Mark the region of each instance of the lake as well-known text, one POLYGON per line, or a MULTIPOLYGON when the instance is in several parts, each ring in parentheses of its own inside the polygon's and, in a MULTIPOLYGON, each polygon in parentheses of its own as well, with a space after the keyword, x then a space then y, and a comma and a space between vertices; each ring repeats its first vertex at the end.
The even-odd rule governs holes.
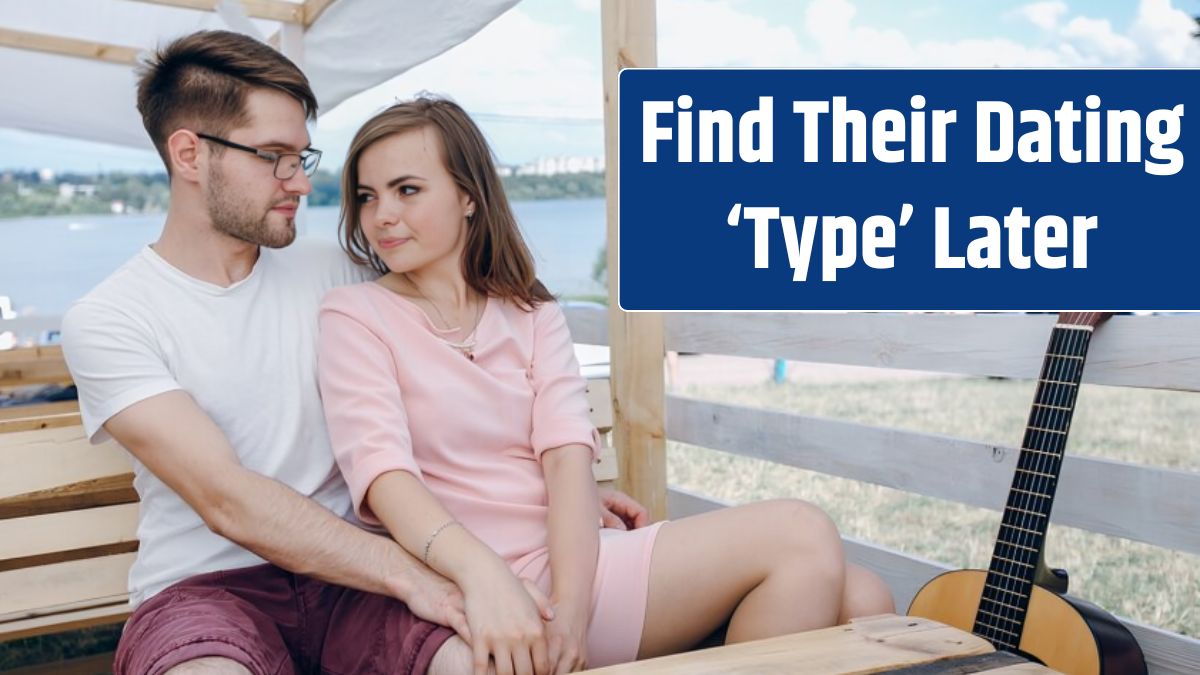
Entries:
MULTIPOLYGON (((159 235, 165 214, 145 215, 85 215, 0 219, 0 296, 9 296, 17 315, 61 315, 67 307, 159 235)), ((513 207, 527 242, 534 253, 539 276, 551 291, 562 296, 605 294, 605 289, 590 279, 594 263, 605 242, 605 203, 603 199, 513 202, 513 207)), ((306 210, 306 236, 337 241, 338 207, 314 207, 306 210)))

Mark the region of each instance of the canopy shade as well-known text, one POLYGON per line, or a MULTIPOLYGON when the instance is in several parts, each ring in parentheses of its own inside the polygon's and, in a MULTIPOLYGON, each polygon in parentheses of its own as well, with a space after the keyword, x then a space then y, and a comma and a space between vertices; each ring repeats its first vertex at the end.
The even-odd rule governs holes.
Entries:
POLYGON ((151 147, 135 108, 135 63, 139 55, 182 35, 201 29, 233 29, 283 46, 283 51, 300 62, 315 91, 322 111, 327 111, 353 95, 381 83, 469 38, 520 0, 461 0, 432 2, 424 0, 2 0, 0 14, 0 126, 140 148, 151 147))

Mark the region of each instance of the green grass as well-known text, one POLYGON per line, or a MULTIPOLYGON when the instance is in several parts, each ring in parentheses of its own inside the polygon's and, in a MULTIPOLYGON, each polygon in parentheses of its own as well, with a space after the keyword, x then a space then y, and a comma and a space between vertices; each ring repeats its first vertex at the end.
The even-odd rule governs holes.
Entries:
MULTIPOLYGON (((958 567, 986 568, 999 523, 1000 513, 677 443, 668 443, 668 477, 670 484, 736 504, 772 497, 799 497, 818 503, 830 513, 845 534, 958 567)), ((1033 382, 979 379, 933 379, 861 383, 764 385, 747 387, 687 388, 677 393, 714 401, 953 436, 1018 447, 1034 392, 1033 382)), ((1047 564, 1069 570, 1072 595, 1090 600, 1116 614, 1187 635, 1200 636, 1200 557, 1071 528, 1052 525, 1047 542, 1047 564)), ((1200 394, 1083 385, 1069 440, 1069 453, 1188 471, 1200 471, 1200 442, 1193 428, 1200 418, 1200 394)))

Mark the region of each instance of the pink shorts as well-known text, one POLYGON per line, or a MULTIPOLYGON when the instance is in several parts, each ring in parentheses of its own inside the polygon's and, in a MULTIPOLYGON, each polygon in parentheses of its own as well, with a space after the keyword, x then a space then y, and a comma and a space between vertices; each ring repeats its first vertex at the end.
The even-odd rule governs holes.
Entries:
POLYGON ((399 600, 321 582, 268 565, 197 575, 173 585, 140 604, 126 625, 115 656, 114 669, 118 675, 156 675, 186 661, 204 657, 222 657, 233 660, 257 675, 316 672, 344 675, 363 673, 425 673, 436 651, 454 631, 417 618, 399 600))
MULTIPOLYGON (((664 521, 631 531, 600 529, 600 547, 593 591, 593 604, 587 644, 588 668, 594 668, 637 660, 647 605, 650 567, 654 543, 664 521)), ((512 569, 517 576, 531 580, 546 594, 550 594, 551 580, 548 549, 542 549, 513 562, 512 569)))

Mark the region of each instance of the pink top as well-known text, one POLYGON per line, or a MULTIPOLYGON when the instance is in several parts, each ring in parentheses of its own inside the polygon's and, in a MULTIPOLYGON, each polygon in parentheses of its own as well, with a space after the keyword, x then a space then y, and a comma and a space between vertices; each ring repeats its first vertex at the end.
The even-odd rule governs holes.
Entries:
POLYGON ((369 485, 384 472, 403 469, 417 476, 446 509, 509 563, 547 547, 547 494, 540 459, 543 451, 570 444, 587 445, 596 453, 598 444, 568 327, 558 303, 546 302, 530 313, 509 302, 491 298, 486 303, 477 328, 473 362, 438 336, 430 319, 415 303, 373 282, 333 289, 325 298, 320 313, 319 381, 334 454, 350 488, 356 511, 366 523, 379 523, 363 501, 369 485))

